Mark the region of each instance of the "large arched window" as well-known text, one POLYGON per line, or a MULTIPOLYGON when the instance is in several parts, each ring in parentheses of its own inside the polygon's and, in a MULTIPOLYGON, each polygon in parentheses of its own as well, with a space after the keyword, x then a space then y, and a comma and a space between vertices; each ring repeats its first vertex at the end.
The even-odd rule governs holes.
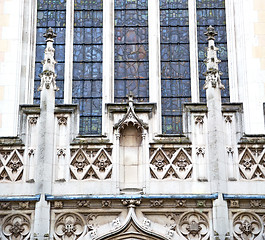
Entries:
POLYGON ((102 135, 102 122, 108 121, 101 112, 105 112, 105 103, 112 102, 118 103, 127 101, 127 95, 131 92, 137 102, 146 102, 150 99, 157 103, 158 114, 154 117, 162 118, 160 134, 179 134, 183 133, 182 120, 183 103, 188 102, 205 102, 205 90, 203 90, 205 66, 203 62, 205 58, 207 42, 204 33, 209 25, 213 25, 218 33, 216 44, 219 49, 220 69, 223 73, 222 82, 226 88, 222 93, 222 100, 227 103, 230 99, 229 90, 225 0, 152 0, 153 2, 146 0, 110 0, 106 3, 101 0, 37 0, 37 27, 34 96, 34 102, 38 104, 40 95, 37 91, 41 79, 37 76, 42 70, 41 62, 45 46, 45 42, 42 36, 48 27, 52 27, 57 34, 54 44, 56 53, 55 57, 58 62, 56 66, 57 84, 60 89, 56 94, 56 103, 75 103, 79 105, 80 115, 80 135, 102 135), (106 44, 113 50, 104 55, 103 49, 106 44), (103 16, 111 16, 111 21, 103 22, 103 16), (157 29, 155 35, 149 29, 157 29), (158 49, 152 49, 149 45, 156 46, 158 49), (154 56, 149 60, 149 55, 154 56), (112 96, 106 98, 106 94, 112 96))

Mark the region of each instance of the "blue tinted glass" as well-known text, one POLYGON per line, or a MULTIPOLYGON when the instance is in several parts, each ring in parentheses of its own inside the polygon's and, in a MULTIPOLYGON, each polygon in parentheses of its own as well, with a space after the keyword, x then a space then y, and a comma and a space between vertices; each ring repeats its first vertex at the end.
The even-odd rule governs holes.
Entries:
POLYGON ((45 39, 43 35, 46 31, 48 27, 52 27, 54 31, 57 35, 54 42, 55 54, 55 59, 58 63, 55 65, 55 69, 57 76, 56 82, 59 89, 56 93, 56 97, 55 102, 58 104, 63 102, 64 82, 63 84, 64 74, 65 50, 65 37, 66 15, 66 0, 37 0, 37 20, 36 43, 35 73, 34 94, 34 103, 39 103, 40 99, 40 95, 37 89, 40 84, 40 79, 38 75, 42 72, 42 67, 41 62, 44 58, 44 51, 46 47, 45 39))
POLYGON ((160 48, 161 52, 161 88, 162 120, 162 132, 168 134, 175 134, 182 133, 182 115, 183 103, 191 101, 190 67, 189 33, 188 10, 188 0, 160 0, 160 40, 161 44, 160 48))
POLYGON ((207 42, 206 38, 204 34, 208 26, 210 25, 214 26, 218 34, 215 39, 216 46, 219 48, 218 57, 222 62, 219 65, 219 70, 224 73, 221 77, 222 82, 225 86, 226 89, 222 91, 222 102, 229 102, 229 85, 227 49, 226 27, 225 4, 225 0, 196 0, 197 12, 197 27, 198 47, 199 69, 200 91, 200 100, 205 102, 206 98, 206 93, 203 87, 205 80, 205 76, 202 74, 206 71, 206 67, 203 61, 206 59, 206 54, 207 42))
POLYGON ((148 52, 148 9, 147 11, 148 4, 147 0, 115 0, 115 31, 114 35, 115 41, 115 67, 114 96, 115 102, 123 102, 127 101, 127 95, 132 92, 136 101, 148 101, 149 97, 149 85, 148 81, 149 75, 149 67, 148 63, 149 59, 148 52))
POLYGON ((80 128, 79 130, 81 135, 93 134, 97 135, 101 133, 102 101, 102 39, 103 11, 102 7, 103 5, 102 0, 75 0, 74 25, 73 67, 72 99, 74 104, 75 103, 79 105, 80 115, 80 128))

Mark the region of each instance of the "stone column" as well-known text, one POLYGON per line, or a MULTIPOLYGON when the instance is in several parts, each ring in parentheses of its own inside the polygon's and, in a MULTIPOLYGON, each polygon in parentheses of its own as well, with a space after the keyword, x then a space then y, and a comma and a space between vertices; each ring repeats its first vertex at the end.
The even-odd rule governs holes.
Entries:
POLYGON ((204 87, 206 90, 207 105, 208 111, 208 153, 211 189, 213 193, 217 192, 219 196, 218 199, 213 202, 213 230, 219 233, 220 239, 224 239, 229 228, 227 203, 222 198, 222 193, 225 193, 227 188, 226 166, 225 159, 224 133, 221 107, 221 91, 224 87, 221 82, 220 77, 221 73, 218 68, 218 64, 220 61, 217 57, 217 53, 218 49, 215 45, 214 41, 217 34, 212 26, 209 26, 205 34, 208 38, 207 58, 205 61, 207 66, 207 70, 205 74, 206 78, 204 87))
POLYGON ((56 35, 50 27, 44 35, 46 39, 47 46, 44 53, 44 60, 42 61, 43 67, 43 71, 40 75, 41 79, 41 84, 38 90, 41 91, 40 108, 40 119, 38 137, 36 173, 36 192, 41 194, 41 199, 36 204, 35 214, 34 231, 35 236, 40 240, 48 237, 50 225, 50 204, 45 201, 45 194, 51 194, 53 175, 53 164, 55 148, 54 147, 54 119, 55 97, 55 91, 58 90, 56 83, 55 64, 53 42, 56 35))

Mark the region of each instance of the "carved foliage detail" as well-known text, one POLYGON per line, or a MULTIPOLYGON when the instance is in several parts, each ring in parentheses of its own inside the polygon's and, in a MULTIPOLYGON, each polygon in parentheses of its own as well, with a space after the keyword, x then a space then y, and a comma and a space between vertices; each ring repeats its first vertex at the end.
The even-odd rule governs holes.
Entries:
POLYGON ((70 164, 70 168, 71 178, 74 179, 78 180, 93 179, 107 179, 111 177, 112 165, 111 158, 108 152, 104 149, 100 149, 95 152, 94 149, 89 152, 89 150, 85 151, 83 149, 79 149, 74 155, 73 153, 72 159, 70 164))
POLYGON ((64 240, 69 239, 73 240, 77 239, 83 234, 85 229, 85 225, 84 221, 79 215, 72 213, 65 213, 67 214, 60 215, 57 219, 54 226, 54 230, 55 238, 58 239, 62 239, 64 240))
POLYGON ((209 224, 207 218, 207 217, 200 213, 195 212, 191 212, 183 215, 180 220, 179 224, 179 228, 180 232, 186 239, 191 240, 201 240, 208 239, 209 231, 209 224))
POLYGON ((13 214, 15 215, 8 216, 4 219, 3 228, 2 226, 2 231, 5 237, 10 240, 21 240, 29 238, 30 234, 30 220, 28 217, 28 216, 20 214, 13 214))
POLYGON ((164 149, 158 148, 157 150, 152 153, 150 160, 150 167, 151 175, 153 178, 160 179, 172 178, 183 179, 187 179, 191 177, 192 169, 192 164, 191 160, 190 155, 185 149, 181 148, 176 150, 176 149, 169 151, 168 149, 164 149))
POLYGON ((265 152, 261 150, 257 149, 246 148, 246 149, 241 152, 239 158, 239 166, 240 174, 243 179, 252 180, 260 180, 265 179, 265 152))
POLYGON ((252 213, 241 213, 237 215, 236 215, 233 221, 233 232, 235 239, 248 239, 250 240, 259 239, 258 237, 260 234, 262 230, 262 225, 261 221, 257 215, 252 213))
POLYGON ((1 152, 0 159, 0 181, 17 181, 21 180, 23 173, 24 166, 23 161, 22 155, 20 155, 24 152, 20 152, 16 150, 11 151, 13 152, 8 152, 8 154, 4 153, 6 152, 1 152))

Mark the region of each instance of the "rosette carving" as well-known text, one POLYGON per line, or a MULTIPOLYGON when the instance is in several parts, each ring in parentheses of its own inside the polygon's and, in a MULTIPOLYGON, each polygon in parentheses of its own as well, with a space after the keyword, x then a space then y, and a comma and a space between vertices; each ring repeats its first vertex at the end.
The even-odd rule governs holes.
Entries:
POLYGON ((182 236, 189 240, 204 240, 208 239, 209 235, 209 224, 206 216, 200 213, 196 212, 189 212, 191 213, 187 213, 182 216, 179 222, 179 230, 182 236))
POLYGON ((233 223, 234 235, 235 239, 243 239, 250 240, 259 239, 263 227, 260 219, 256 214, 250 213, 240 213, 234 218, 233 223))
POLYGON ((85 231, 85 225, 84 221, 81 216, 78 215, 73 213, 66 213, 61 215, 57 218, 57 219, 55 223, 54 230, 55 238, 57 239, 70 240, 70 239, 73 240, 78 239, 85 231))
POLYGON ((14 240, 21 240, 28 239, 30 236, 30 231, 31 227, 30 224, 30 220, 28 216, 20 214, 16 214, 8 216, 4 219, 4 225, 3 223, 2 231, 4 235, 7 239, 14 240))

